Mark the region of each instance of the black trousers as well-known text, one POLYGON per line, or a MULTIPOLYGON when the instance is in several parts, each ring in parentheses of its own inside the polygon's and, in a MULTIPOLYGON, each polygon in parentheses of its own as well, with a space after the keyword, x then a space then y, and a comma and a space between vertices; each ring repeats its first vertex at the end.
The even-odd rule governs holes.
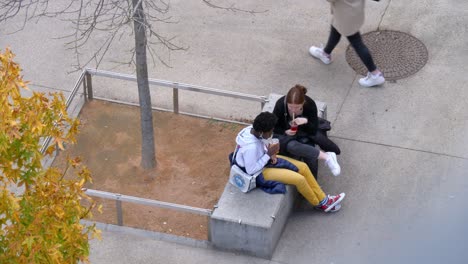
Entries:
MULTIPOLYGON (((369 50, 362 40, 361 34, 359 32, 347 37, 351 45, 367 68, 369 72, 371 72, 377 69, 369 50)), ((324 50, 325 53, 330 54, 339 42, 342 35, 332 26, 327 44, 324 50)))
POLYGON ((318 167, 318 159, 320 150, 314 146, 314 142, 321 149, 326 152, 335 152, 337 155, 341 153, 340 148, 321 131, 319 130, 314 137, 311 137, 312 141, 307 143, 303 143, 297 140, 291 140, 287 145, 286 149, 289 154, 294 158, 302 160, 306 163, 316 179, 317 179, 318 167))

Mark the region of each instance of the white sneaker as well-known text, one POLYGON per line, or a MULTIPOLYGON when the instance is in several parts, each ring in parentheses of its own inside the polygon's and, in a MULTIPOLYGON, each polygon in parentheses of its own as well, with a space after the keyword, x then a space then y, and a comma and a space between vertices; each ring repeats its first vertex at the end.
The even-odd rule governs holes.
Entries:
POLYGON ((321 60, 324 64, 328 64, 327 65, 331 63, 331 56, 326 54, 323 49, 324 48, 320 48, 313 46, 311 46, 309 50, 309 53, 314 57, 321 60))
POLYGON ((329 168, 334 176, 336 176, 340 175, 341 169, 339 163, 338 165, 336 154, 333 152, 325 152, 327 153, 329 157, 327 161, 326 159, 326 164, 329 168))
POLYGON ((375 75, 370 72, 368 72, 367 76, 359 79, 359 84, 362 86, 367 87, 371 87, 380 85, 384 83, 385 82, 385 78, 384 78, 382 73, 377 74, 375 75))

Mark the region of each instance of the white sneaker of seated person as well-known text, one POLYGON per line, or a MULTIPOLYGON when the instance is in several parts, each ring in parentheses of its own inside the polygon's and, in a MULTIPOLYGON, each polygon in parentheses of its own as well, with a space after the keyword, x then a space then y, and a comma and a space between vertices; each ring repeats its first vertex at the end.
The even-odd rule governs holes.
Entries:
POLYGON ((334 176, 336 176, 340 175, 341 169, 340 165, 338 164, 336 154, 333 152, 325 152, 328 154, 328 158, 326 159, 325 163, 328 167, 334 176))
POLYGON ((325 53, 322 47, 311 46, 309 50, 310 55, 320 60, 325 64, 327 64, 327 65, 331 63, 331 55, 325 53))

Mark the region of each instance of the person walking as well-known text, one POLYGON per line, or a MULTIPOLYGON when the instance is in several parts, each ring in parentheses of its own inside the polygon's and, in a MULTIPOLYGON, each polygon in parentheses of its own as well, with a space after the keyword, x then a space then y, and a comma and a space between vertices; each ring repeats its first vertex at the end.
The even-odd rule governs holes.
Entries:
POLYGON ((366 87, 371 87, 381 85, 386 82, 382 72, 377 67, 374 62, 370 52, 366 45, 363 43, 361 35, 359 31, 364 22, 365 14, 364 10, 365 6, 365 0, 326 0, 331 3, 332 22, 330 34, 325 48, 321 48, 314 46, 310 47, 309 52, 312 56, 320 60, 325 64, 331 64, 331 54, 333 50, 339 42, 342 35, 346 36, 352 46, 368 70, 367 76, 359 79, 359 85, 366 87))

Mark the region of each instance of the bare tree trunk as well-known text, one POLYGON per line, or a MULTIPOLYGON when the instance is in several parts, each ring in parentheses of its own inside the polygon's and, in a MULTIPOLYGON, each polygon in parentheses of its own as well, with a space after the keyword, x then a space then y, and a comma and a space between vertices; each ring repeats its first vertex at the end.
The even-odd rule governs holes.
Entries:
POLYGON ((141 161, 141 166, 146 169, 154 168, 156 165, 156 160, 154 138, 154 134, 151 103, 151 97, 149 88, 146 51, 147 40, 146 38, 144 22, 145 18, 143 11, 142 1, 136 0, 132 0, 133 6, 135 11, 134 14, 134 20, 136 64, 137 81, 139 96, 142 140, 141 161))

